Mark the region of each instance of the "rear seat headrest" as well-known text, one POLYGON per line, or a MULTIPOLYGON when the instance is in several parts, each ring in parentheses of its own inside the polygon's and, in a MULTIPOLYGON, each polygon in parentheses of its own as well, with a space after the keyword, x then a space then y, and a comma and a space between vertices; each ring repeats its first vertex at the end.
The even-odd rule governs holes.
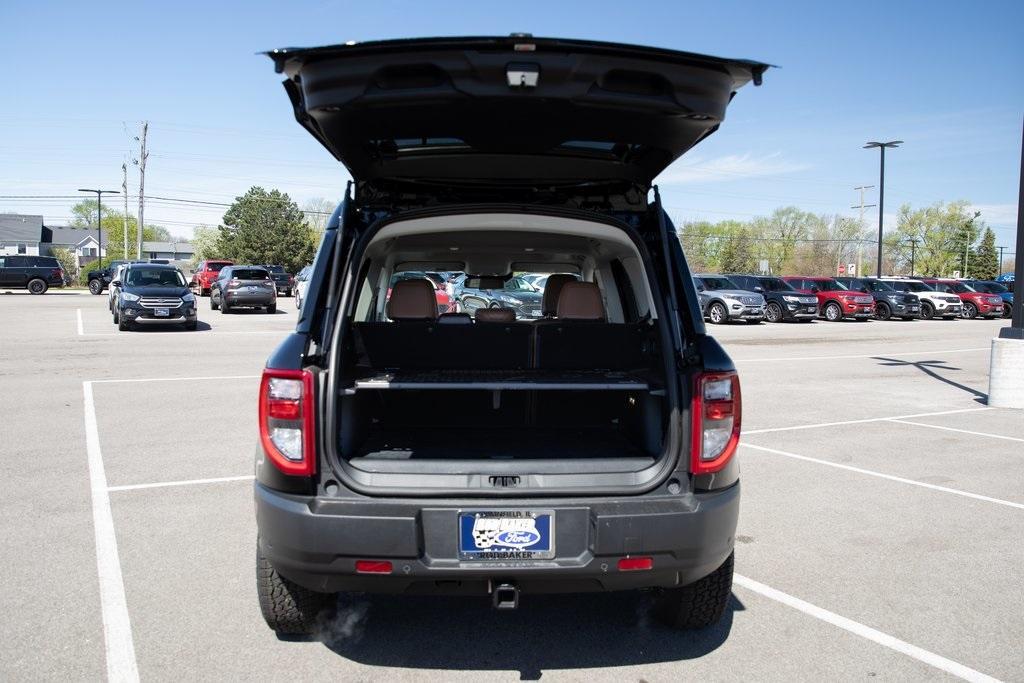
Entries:
POLYGON ((542 315, 547 316, 554 316, 557 311, 559 297, 563 286, 567 283, 576 281, 576 277, 570 274, 559 273, 548 276, 544 290, 542 302, 542 315))
POLYGON ((425 280, 405 280, 397 282, 392 286, 391 295, 387 305, 387 317, 395 321, 435 320, 438 316, 438 308, 433 285, 425 280))
POLYGON ((515 311, 509 308, 483 308, 475 311, 475 317, 477 322, 490 323, 508 323, 515 322, 516 318, 515 311))
POLYGON ((556 314, 559 320, 604 321, 606 316, 603 302, 600 290, 596 283, 588 282, 571 281, 564 284, 559 295, 556 314))
POLYGON ((440 315, 438 319, 438 324, 451 325, 472 325, 473 321, 471 317, 468 313, 458 313, 448 312, 440 315))

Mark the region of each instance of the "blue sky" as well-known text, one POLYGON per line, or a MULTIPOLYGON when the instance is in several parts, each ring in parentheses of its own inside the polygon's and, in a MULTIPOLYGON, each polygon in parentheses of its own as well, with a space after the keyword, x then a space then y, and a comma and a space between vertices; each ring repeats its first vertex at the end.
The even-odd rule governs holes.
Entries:
MULTIPOLYGON (((794 2, 788 3, 588 2, 264 2, 86 3, 5 1, 0 6, 6 97, 0 111, 0 195, 66 195, 81 187, 120 188, 122 160, 137 145, 131 138, 143 118, 151 121, 146 194, 227 202, 253 184, 282 188, 300 202, 313 197, 339 198, 347 176, 334 159, 297 126, 271 61, 254 53, 270 48, 408 36, 506 34, 514 32, 627 42, 764 61, 781 66, 768 72, 763 88, 745 87, 737 96, 721 129, 670 168, 659 181, 674 218, 745 219, 789 203, 814 212, 856 214, 856 185, 878 185, 878 154, 860 148, 867 139, 903 139, 907 144, 886 157, 886 215, 906 201, 917 207, 941 200, 969 199, 997 231, 998 244, 1011 245, 1018 193, 1024 97, 1024 2, 794 2)), ((197 223, 217 223, 223 209, 160 205, 148 202, 146 218, 186 237, 197 223)), ((53 225, 65 222, 71 200, 0 200, 0 212, 42 213, 53 225)), ((129 191, 137 192, 137 172, 129 170, 129 191)))

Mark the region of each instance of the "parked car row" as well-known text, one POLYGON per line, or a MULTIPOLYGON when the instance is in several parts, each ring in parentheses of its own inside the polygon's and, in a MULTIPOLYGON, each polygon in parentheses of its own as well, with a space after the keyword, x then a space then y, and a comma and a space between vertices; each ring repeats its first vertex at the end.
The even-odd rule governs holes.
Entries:
POLYGON ((871 319, 886 320, 897 318, 905 320, 961 317, 967 319, 1009 317, 1013 293, 999 282, 935 278, 871 277, 765 276, 745 274, 699 274, 694 277, 705 319, 715 324, 737 321, 759 322, 808 321, 819 318, 834 322, 846 319, 865 321, 871 319))

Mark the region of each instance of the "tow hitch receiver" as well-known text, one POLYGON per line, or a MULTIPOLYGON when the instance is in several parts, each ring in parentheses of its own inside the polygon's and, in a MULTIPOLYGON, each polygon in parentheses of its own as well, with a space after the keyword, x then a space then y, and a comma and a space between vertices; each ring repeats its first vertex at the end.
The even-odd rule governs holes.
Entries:
POLYGON ((493 592, 493 607, 500 610, 512 610, 518 608, 519 596, 519 589, 515 584, 507 583, 500 583, 495 586, 493 592))

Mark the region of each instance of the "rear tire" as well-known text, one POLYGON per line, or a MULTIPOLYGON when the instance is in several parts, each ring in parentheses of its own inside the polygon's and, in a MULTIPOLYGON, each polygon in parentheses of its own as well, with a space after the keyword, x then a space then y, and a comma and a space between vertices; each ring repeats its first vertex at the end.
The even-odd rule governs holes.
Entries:
POLYGON ((221 299, 218 305, 219 309, 222 314, 228 314, 230 311, 230 307, 226 300, 221 299))
POLYGON ((315 592, 298 585, 281 576, 257 548, 257 563, 256 578, 258 597, 261 613, 268 626, 280 635, 309 635, 315 632, 319 615, 331 607, 336 599, 335 595, 315 592))
POLYGON ((784 315, 782 308, 777 302, 770 302, 766 308, 766 320, 773 323, 782 322, 784 315))
POLYGON ((112 318, 113 324, 118 325, 120 320, 120 317, 118 311, 115 306, 112 312, 112 318))
POLYGON ((40 295, 46 292, 48 288, 47 283, 41 279, 38 278, 28 281, 27 288, 30 293, 34 295, 40 295))
POLYGON ((892 315, 892 311, 888 304, 880 302, 875 306, 875 316, 877 320, 887 321, 891 319, 892 315))
POLYGON ((721 619, 730 599, 733 576, 734 560, 734 553, 731 553, 722 565, 711 574, 686 586, 664 590, 653 609, 654 616, 663 623, 673 628, 690 630, 706 628, 715 624, 721 619))
POLYGON ((1002 318, 1012 318, 1012 307, 1008 304, 1004 304, 1002 318))
POLYGON ((962 308, 961 312, 961 316, 966 319, 975 319, 978 315, 978 309, 974 304, 969 302, 965 302, 962 308))
POLYGON ((824 313, 825 318, 831 322, 838 322, 842 320, 843 316, 841 307, 836 303, 832 302, 825 306, 824 313))
POLYGON ((96 279, 93 279, 88 282, 88 288, 91 294, 96 295, 101 295, 103 288, 102 282, 96 279))
POLYGON ((925 320, 929 320, 933 319, 935 315, 935 311, 933 306, 930 303, 924 302, 921 305, 921 318, 925 320))

